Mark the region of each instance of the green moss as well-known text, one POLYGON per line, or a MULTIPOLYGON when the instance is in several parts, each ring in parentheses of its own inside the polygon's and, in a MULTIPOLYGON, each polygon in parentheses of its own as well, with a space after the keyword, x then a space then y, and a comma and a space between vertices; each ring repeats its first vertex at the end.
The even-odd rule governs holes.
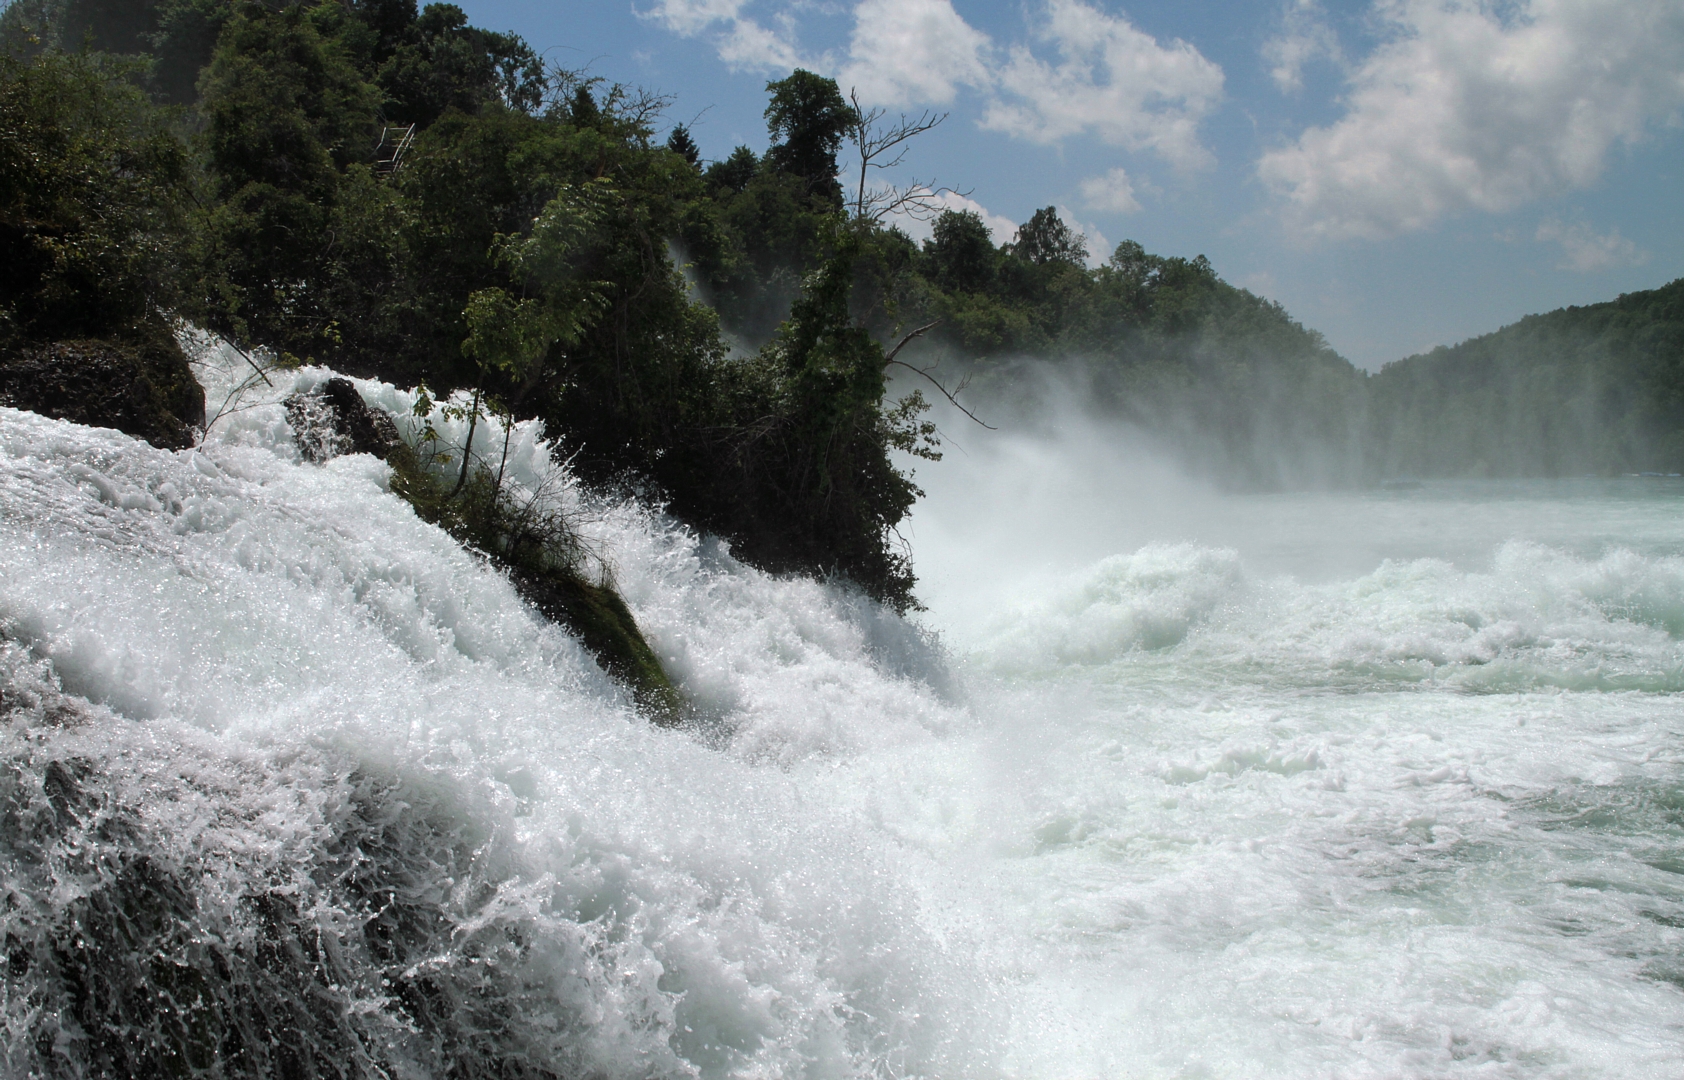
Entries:
POLYGON ((674 726, 681 720, 685 705, 619 594, 608 581, 593 583, 573 569, 555 569, 533 572, 511 567, 510 577, 523 596, 547 617, 571 629, 607 672, 628 688, 639 706, 660 726, 674 726))
POLYGON ((462 543, 481 552, 506 571, 521 596, 548 618, 575 633, 603 669, 630 691, 636 704, 660 727, 677 726, 685 712, 685 703, 606 574, 593 581, 584 569, 588 559, 574 532, 563 517, 511 499, 489 471, 481 468, 457 491, 448 490, 412 447, 404 446, 387 457, 393 469, 392 490, 411 503, 422 518, 440 526, 462 543))

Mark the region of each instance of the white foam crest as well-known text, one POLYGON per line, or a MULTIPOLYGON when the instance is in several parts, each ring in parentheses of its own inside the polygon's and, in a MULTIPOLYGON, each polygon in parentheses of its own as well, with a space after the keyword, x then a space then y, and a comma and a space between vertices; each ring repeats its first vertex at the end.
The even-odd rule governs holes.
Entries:
POLYGON ((1132 554, 1112 556, 1067 579, 1046 599, 1022 606, 999 621, 978 652, 1000 672, 1056 669, 1066 664, 1146 663, 1154 650, 1178 649, 1173 662, 1264 669, 1269 677, 1309 685, 1378 679, 1383 682, 1439 679, 1474 690, 1534 686, 1684 688, 1684 559, 1617 549, 1589 559, 1521 540, 1497 546, 1489 570, 1467 571, 1437 559, 1389 560, 1357 579, 1309 585, 1285 577, 1249 582, 1234 551, 1188 545, 1149 545, 1132 554))
MULTIPOLYGON (((497 904, 475 916, 538 936, 529 976, 554 987, 555 1006, 595 1016, 582 1069, 612 1076, 985 1071, 991 1050, 979 1014, 991 1008, 958 943, 937 943, 894 851, 850 804, 806 801, 840 752, 935 739, 959 714, 879 658, 912 647, 877 628, 868 606, 835 588, 759 575, 652 514, 606 505, 588 523, 656 647, 732 737, 724 754, 689 736, 652 731, 571 637, 535 616, 503 578, 385 491, 386 467, 362 454, 304 466, 282 433, 279 400, 331 373, 287 372, 217 424, 201 449, 167 454, 121 436, 0 409, 0 616, 8 633, 54 664, 69 690, 112 707, 108 744, 78 751, 103 765, 146 745, 145 775, 196 776, 180 753, 233 762, 254 753, 288 761, 305 754, 330 773, 365 767, 446 785, 468 816, 490 821, 509 838, 497 904), (585 955, 596 974, 570 977, 585 955)), ((511 477, 586 505, 547 458, 539 429, 524 424, 511 433, 511 477)), ((247 792, 229 780, 219 795, 251 807, 270 797, 266 780, 247 792)), ((384 407, 401 408, 407 395, 366 381, 358 389, 384 407)), ((154 793, 166 802, 209 797, 177 793, 183 778, 154 793)), ((245 841, 280 860, 278 840, 259 834, 245 841)))
POLYGON ((1085 572, 1070 576, 1052 588, 1048 596, 1007 616, 993 630, 983 647, 995 664, 1006 670, 1028 670, 1051 665, 1107 663, 1134 649, 1158 650, 1180 643, 1195 625, 1235 594, 1242 581, 1239 559, 1234 551, 1205 549, 1189 544, 1153 544, 1130 554, 1109 556, 1085 572))

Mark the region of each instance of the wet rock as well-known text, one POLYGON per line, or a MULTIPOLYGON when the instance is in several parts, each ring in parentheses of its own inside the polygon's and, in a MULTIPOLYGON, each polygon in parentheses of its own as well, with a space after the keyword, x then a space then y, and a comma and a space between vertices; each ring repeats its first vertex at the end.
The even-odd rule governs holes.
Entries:
POLYGON ((348 379, 334 377, 311 392, 291 395, 283 403, 301 451, 307 460, 319 463, 344 454, 368 453, 383 460, 403 443, 395 424, 388 414, 369 407, 348 379))
POLYGON ((130 339, 93 339, 17 344, 0 350, 0 404, 90 426, 114 428, 164 449, 181 449, 194 446, 205 423, 204 393, 176 339, 163 327, 130 339))
POLYGON ((574 569, 543 570, 517 566, 509 568, 510 577, 518 592, 547 618, 573 631, 606 672, 629 690, 637 704, 658 726, 671 727, 683 722, 685 704, 619 593, 608 582, 592 583, 574 569))

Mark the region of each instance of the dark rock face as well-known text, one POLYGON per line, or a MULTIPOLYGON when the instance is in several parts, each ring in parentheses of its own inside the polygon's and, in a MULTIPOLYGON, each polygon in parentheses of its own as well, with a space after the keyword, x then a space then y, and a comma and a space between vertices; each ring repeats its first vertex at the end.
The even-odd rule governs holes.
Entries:
POLYGON ((301 451, 307 460, 318 463, 348 453, 369 453, 382 460, 403 443, 395 424, 386 413, 369 407, 349 380, 335 377, 313 392, 290 395, 284 403, 289 422, 294 431, 301 451))
POLYGON ((182 449, 193 446, 205 423, 204 393, 174 337, 164 328, 137 340, 93 339, 21 344, 0 351, 0 403, 85 425, 114 428, 164 449, 182 449))
MULTIPOLYGON (((445 786, 329 762, 309 842, 233 851, 170 831, 181 822, 148 814, 135 780, 147 770, 168 776, 173 758, 124 741, 89 738, 88 731, 127 723, 82 698, 64 693, 52 671, 0 636, 0 725, 17 733, 0 751, 0 958, 9 999, 7 1040, 0 1041, 0 1073, 57 1079, 220 1077, 224 1080, 375 1080, 388 1077, 448 1077, 463 1080, 549 1080, 590 1075, 578 1051, 592 1022, 550 990, 556 953, 542 917, 496 906, 511 860, 492 844, 493 825, 464 807, 445 786)), ((172 778, 165 795, 215 807, 212 818, 237 820, 250 810, 214 766, 203 776, 172 778)), ((569 966, 587 966, 576 945, 569 966)))
POLYGON ((625 602, 609 583, 591 583, 575 570, 538 570, 511 566, 510 577, 520 595, 548 619, 573 631, 607 673, 629 689, 635 701, 659 727, 673 727, 684 721, 685 703, 642 633, 625 602))

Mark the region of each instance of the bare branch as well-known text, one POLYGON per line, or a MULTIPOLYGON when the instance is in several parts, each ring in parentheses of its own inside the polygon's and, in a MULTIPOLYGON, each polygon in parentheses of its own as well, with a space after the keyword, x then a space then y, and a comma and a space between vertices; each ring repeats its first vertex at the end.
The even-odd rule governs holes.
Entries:
POLYGON ((241 355, 266 384, 273 386, 272 382, 264 371, 248 353, 218 331, 212 330, 218 338, 241 355))
POLYGON ((935 213, 941 192, 948 189, 935 189, 916 180, 905 189, 890 185, 878 191, 868 191, 871 170, 889 170, 900 166, 906 158, 908 141, 942 124, 950 114, 925 111, 914 118, 902 112, 896 122, 881 124, 888 112, 881 108, 866 108, 859 103, 856 89, 850 89, 853 121, 849 124, 849 136, 859 157, 859 172, 854 210, 856 220, 877 222, 889 214, 910 214, 916 217, 935 213))
POLYGON ((988 430, 999 430, 982 420, 973 412, 959 402, 956 394, 963 391, 969 380, 968 376, 962 381, 956 391, 950 391, 930 373, 933 368, 920 368, 895 358, 907 344, 935 327, 942 320, 935 320, 906 334, 896 346, 885 355, 885 366, 892 364, 903 367, 925 378, 948 400, 965 415, 979 425, 988 430))
POLYGON ((917 328, 906 334, 896 346, 885 355, 885 363, 896 362, 895 358, 904 346, 913 340, 919 337, 939 324, 941 320, 938 319, 917 328))

